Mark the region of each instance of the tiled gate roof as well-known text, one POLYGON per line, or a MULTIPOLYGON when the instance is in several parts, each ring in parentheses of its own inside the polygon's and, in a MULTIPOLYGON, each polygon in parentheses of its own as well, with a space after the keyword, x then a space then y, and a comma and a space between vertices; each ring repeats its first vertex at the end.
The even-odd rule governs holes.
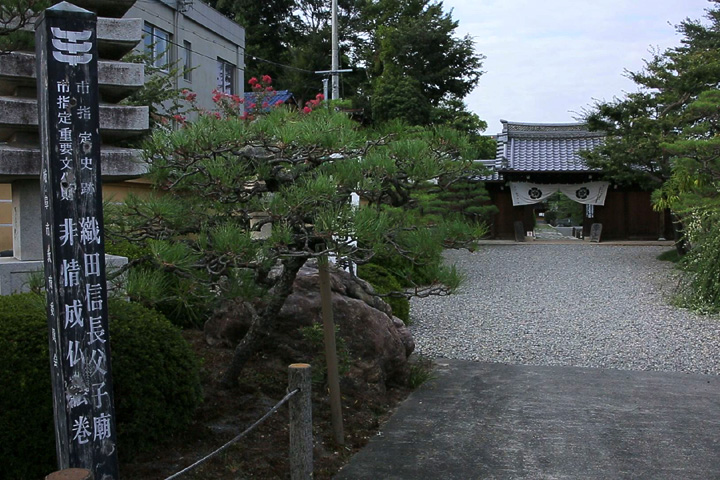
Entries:
POLYGON ((503 126, 503 132, 497 136, 497 153, 495 163, 495 169, 498 173, 507 172, 587 172, 592 171, 577 153, 582 150, 591 150, 604 142, 604 135, 600 132, 589 132, 585 124, 542 124, 509 122, 501 119, 503 126))

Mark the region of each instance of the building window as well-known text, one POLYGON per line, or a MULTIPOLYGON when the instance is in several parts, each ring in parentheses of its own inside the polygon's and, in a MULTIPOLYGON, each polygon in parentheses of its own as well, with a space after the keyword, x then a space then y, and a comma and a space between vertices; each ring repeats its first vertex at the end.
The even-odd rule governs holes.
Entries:
POLYGON ((149 55, 154 66, 164 71, 169 71, 170 59, 170 34, 164 30, 160 29, 149 23, 145 23, 144 28, 144 43, 145 53, 149 55))
POLYGON ((191 75, 192 69, 192 52, 191 43, 188 41, 184 41, 183 44, 182 55, 183 53, 183 79, 191 83, 192 79, 191 75))
POLYGON ((234 94, 234 83, 235 67, 236 66, 219 58, 217 60, 217 91, 227 94, 234 94))

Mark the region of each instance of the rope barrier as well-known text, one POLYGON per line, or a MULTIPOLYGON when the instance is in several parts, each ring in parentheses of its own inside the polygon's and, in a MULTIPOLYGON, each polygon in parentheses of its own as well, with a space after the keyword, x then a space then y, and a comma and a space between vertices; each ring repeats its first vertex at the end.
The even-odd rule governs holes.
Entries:
POLYGON ((172 480, 177 478, 193 469, 222 452, 245 436, 275 412, 285 403, 296 394, 300 392, 299 387, 290 392, 264 415, 242 432, 231 440, 219 448, 182 470, 166 478, 165 480, 172 480))

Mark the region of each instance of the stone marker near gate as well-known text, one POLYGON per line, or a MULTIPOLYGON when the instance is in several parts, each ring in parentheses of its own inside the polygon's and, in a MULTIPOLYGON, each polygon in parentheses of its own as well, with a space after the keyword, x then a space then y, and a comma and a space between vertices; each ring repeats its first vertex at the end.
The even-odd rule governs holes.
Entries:
POLYGON ((43 258, 47 296, 47 312, 50 337, 50 352, 57 453, 59 468, 86 468, 92 471, 96 480, 118 479, 116 439, 109 346, 101 184, 99 101, 96 14, 63 2, 43 12, 39 19, 36 30, 36 61, 40 139, 42 157, 40 181, 43 234, 43 258))
POLYGON ((525 236, 526 232, 522 221, 515 221, 513 225, 514 227, 515 241, 518 242, 525 242, 525 236))

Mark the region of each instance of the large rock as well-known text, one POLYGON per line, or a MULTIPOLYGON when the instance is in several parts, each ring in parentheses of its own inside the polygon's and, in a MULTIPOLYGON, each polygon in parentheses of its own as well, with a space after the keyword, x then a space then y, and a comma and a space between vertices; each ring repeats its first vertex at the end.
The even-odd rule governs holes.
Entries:
MULTIPOLYGON (((405 382, 408 371, 407 359, 414 349, 412 336, 402 321, 392 316, 391 309, 381 298, 376 296, 371 286, 363 280, 331 267, 331 287, 334 318, 340 336, 349 356, 349 373, 343 380, 357 385, 364 383, 384 391, 386 386, 405 382)), ((277 319, 271 342, 289 362, 294 362, 307 359, 309 345, 298 329, 322 323, 318 271, 315 266, 306 265, 299 272, 293 286, 293 292, 287 299, 277 319)), ((205 324, 206 341, 216 345, 235 346, 249 328, 249 316, 246 310, 236 305, 230 305, 221 311, 205 324)))

